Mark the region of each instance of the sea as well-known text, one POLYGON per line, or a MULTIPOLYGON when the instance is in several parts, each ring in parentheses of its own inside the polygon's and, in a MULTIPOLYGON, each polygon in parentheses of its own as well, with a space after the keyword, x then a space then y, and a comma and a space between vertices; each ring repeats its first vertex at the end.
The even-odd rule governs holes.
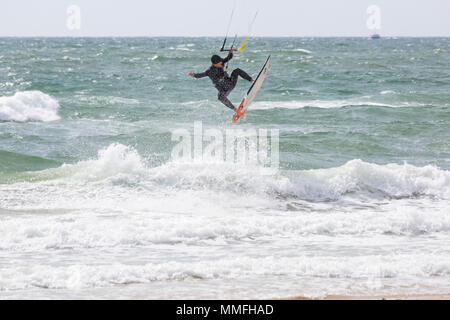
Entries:
MULTIPOLYGON (((230 72, 238 67, 255 78, 269 55, 271 60, 265 81, 243 118, 232 124, 233 112, 217 100, 217 91, 208 78, 194 79, 186 74, 202 72, 209 68, 211 55, 219 53, 223 38, 0 38, 0 299, 250 299, 356 297, 373 298, 442 295, 450 294, 450 38, 270 38, 249 38, 242 52, 236 52, 228 67, 230 72), (215 131, 217 141, 225 144, 228 132, 244 133, 252 132, 267 138, 272 163, 212 157, 202 153, 211 139, 204 136, 215 131), (183 137, 187 156, 174 157, 183 137), (203 146, 189 156, 188 149, 196 147, 203 146)), ((228 98, 237 106, 252 84, 241 78, 228 98)), ((243 142, 250 153, 250 138, 243 142)), ((209 155, 220 155, 219 148, 209 155)))

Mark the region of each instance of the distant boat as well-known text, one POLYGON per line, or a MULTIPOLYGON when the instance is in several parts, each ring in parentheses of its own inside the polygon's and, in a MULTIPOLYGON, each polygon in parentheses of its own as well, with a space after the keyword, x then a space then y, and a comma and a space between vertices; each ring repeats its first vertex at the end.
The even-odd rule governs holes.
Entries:
POLYGON ((374 34, 369 37, 372 39, 379 39, 382 37, 378 34, 374 34))

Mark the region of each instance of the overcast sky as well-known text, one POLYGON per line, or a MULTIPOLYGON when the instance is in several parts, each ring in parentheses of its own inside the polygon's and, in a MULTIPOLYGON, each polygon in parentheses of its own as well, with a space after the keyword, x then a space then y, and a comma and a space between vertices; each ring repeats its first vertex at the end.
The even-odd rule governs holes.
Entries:
POLYGON ((381 28, 378 32, 384 36, 443 36, 450 37, 450 0, 260 0, 232 0, 228 1, 196 0, 41 0, 0 0, 0 36, 221 36, 225 34, 232 9, 236 4, 236 9, 230 34, 237 33, 241 35, 247 33, 248 26, 256 11, 260 12, 252 29, 254 36, 366 36, 374 32, 367 27, 367 22, 375 13, 368 14, 367 10, 370 5, 376 5, 380 11, 379 20, 381 28), (75 9, 79 8, 79 16, 77 10, 67 10, 71 5, 75 5, 75 9))

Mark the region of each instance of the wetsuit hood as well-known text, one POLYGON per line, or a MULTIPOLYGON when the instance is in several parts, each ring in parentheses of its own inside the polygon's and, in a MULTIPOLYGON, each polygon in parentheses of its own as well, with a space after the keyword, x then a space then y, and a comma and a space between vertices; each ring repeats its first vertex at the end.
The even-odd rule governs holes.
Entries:
POLYGON ((211 58, 211 60, 212 64, 216 64, 220 62, 223 62, 223 60, 220 56, 216 55, 213 55, 211 58))

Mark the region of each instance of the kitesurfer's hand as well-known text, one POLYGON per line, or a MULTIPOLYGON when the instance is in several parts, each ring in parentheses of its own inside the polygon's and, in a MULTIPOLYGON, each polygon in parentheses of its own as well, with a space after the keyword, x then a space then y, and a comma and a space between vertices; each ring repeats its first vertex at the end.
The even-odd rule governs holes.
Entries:
POLYGON ((235 49, 231 48, 229 51, 229 53, 232 53, 234 51, 238 51, 235 49))
POLYGON ((194 73, 191 72, 187 74, 188 76, 193 77, 194 77, 194 73))
POLYGON ((255 80, 253 78, 249 81, 253 83, 255 80))

